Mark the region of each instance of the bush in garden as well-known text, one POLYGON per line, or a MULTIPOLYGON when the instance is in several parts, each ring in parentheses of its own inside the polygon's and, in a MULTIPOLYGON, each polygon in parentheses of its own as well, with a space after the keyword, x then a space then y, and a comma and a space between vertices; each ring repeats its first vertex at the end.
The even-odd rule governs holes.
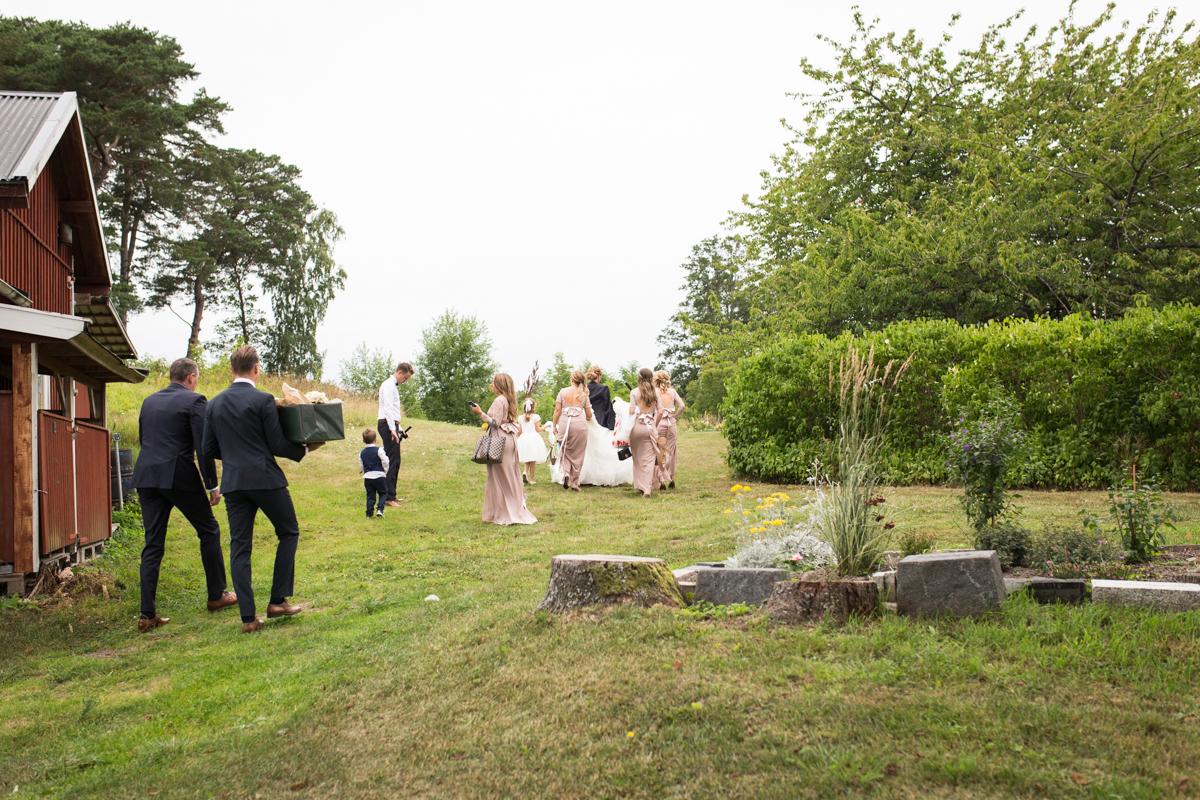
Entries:
POLYGON ((1080 566, 1107 563, 1120 562, 1124 556, 1124 551, 1120 543, 1087 523, 1083 525, 1048 525, 1030 541, 1027 564, 1032 567, 1049 570, 1053 574, 1061 574, 1064 568, 1074 569, 1080 566))
POLYGON ((935 536, 927 532, 917 530, 907 526, 894 540, 895 547, 900 551, 903 556, 916 555, 927 553, 933 550, 937 542, 935 536))
POLYGON ((1030 534, 1028 530, 1014 522, 1002 521, 978 529, 975 538, 975 548, 982 550, 991 550, 995 551, 1003 569, 1025 565, 1030 545, 1030 534))
POLYGON ((851 340, 864 352, 872 346, 879 360, 912 358, 908 376, 891 400, 889 438, 878 454, 881 478, 888 483, 943 483, 955 479, 945 459, 944 441, 960 419, 975 419, 997 397, 1011 397, 1027 435, 1021 458, 1010 463, 1009 486, 1105 487, 1120 479, 1128 453, 1122 442, 1135 444, 1140 465, 1170 489, 1200 488, 1200 353, 1200 307, 1185 304, 1158 308, 1133 308, 1119 318, 1100 320, 1077 314, 1062 319, 1010 320, 971 327, 940 319, 899 322, 857 337, 805 334, 775 338, 732 366, 723 407, 729 463, 736 473, 781 482, 803 482, 814 457, 832 465, 837 434, 836 398, 827 380, 851 340))
POLYGON ((1007 490, 1009 473, 1012 459, 1021 449, 1024 435, 1020 428, 1015 404, 1006 397, 992 401, 976 420, 961 422, 959 427, 948 436, 948 462, 952 476, 963 485, 963 494, 960 501, 969 521, 977 531, 996 524, 1010 508, 1010 498, 1007 490))
POLYGON ((1148 562, 1159 553, 1165 541, 1164 529, 1173 529, 1177 515, 1173 507, 1167 504, 1157 486, 1146 481, 1139 485, 1135 478, 1109 490, 1110 512, 1116 526, 1117 534, 1125 547, 1126 562, 1137 564, 1148 562))
POLYGON ((746 504, 752 487, 736 484, 729 489, 733 497, 732 506, 725 511, 733 517, 737 546, 736 554, 725 563, 732 567, 759 568, 787 568, 795 570, 814 569, 834 564, 834 555, 831 547, 814 532, 815 520, 821 515, 826 499, 824 493, 819 489, 812 501, 801 507, 794 506, 788 493, 779 492, 753 500, 754 506, 746 504))

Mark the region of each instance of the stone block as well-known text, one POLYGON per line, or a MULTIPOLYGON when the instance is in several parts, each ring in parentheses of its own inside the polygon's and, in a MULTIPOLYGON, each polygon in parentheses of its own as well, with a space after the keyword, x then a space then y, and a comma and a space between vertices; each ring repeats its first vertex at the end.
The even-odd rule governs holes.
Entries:
POLYGON ((1116 605, 1138 607, 1162 611, 1183 611, 1200 609, 1200 584, 1147 581, 1093 579, 1092 584, 1092 598, 1094 602, 1116 605))
POLYGON ((871 579, 875 582, 878 588, 880 596, 884 602, 891 602, 895 600, 896 578, 896 570, 893 569, 877 571, 871 575, 871 579))
POLYGON ((752 605, 761 604, 770 596, 775 584, 791 579, 791 573, 784 569, 762 568, 722 568, 700 567, 695 572, 694 600, 718 604, 746 603, 752 605))
POLYGON ((896 579, 896 599, 899 613, 916 617, 973 616, 998 609, 1006 594, 999 561, 993 550, 932 553, 909 556, 898 562, 896 579))
POLYGON ((1027 591, 1040 604, 1078 604, 1087 601, 1087 582, 1081 579, 1061 579, 1042 577, 1016 578, 1004 577, 1006 592, 1010 595, 1020 591, 1027 591))
POLYGON ((707 565, 694 564, 689 566, 678 568, 672 571, 674 576, 678 582, 695 582, 695 575, 697 571, 707 565))

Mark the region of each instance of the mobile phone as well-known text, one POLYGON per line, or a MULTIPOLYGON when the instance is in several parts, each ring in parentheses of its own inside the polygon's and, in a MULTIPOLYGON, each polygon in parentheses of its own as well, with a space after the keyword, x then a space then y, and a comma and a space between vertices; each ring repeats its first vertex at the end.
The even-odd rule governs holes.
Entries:
POLYGON ((480 406, 474 401, 469 401, 468 405, 472 408, 477 408, 480 406))

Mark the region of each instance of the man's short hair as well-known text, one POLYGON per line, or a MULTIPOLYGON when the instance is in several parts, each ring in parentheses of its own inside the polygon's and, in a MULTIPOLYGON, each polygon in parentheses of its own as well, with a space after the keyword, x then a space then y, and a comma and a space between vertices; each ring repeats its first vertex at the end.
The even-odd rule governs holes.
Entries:
POLYGON ((397 366, 395 372, 402 372, 411 376, 414 372, 413 366, 408 362, 400 362, 397 366))
POLYGON ((199 373, 198 367, 195 361, 189 358, 180 358, 171 363, 169 370, 169 378, 172 383, 183 383, 190 375, 199 373))
POLYGON ((369 428, 363 429, 362 438, 363 442, 368 445, 375 442, 377 437, 376 431, 369 428))
POLYGON ((247 375, 253 370, 254 366, 260 363, 260 359, 256 349, 251 345, 243 345, 235 350, 232 355, 230 360, 231 368, 234 374, 240 376, 247 375))

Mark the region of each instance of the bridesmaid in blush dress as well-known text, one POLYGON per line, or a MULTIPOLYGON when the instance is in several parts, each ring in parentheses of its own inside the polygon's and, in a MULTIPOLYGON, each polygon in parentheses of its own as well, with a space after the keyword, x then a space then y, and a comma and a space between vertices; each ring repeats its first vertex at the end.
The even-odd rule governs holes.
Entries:
POLYGON ((659 469, 659 487, 675 489, 678 435, 677 418, 687 406, 673 386, 670 375, 666 371, 660 370, 654 374, 654 385, 660 414, 657 426, 658 443, 662 451, 662 463, 659 469))
POLYGON ((658 479, 658 457, 657 434, 660 414, 653 382, 653 372, 647 368, 639 370, 639 385, 631 391, 629 412, 634 418, 629 440, 632 453, 634 488, 649 498, 658 479))
POLYGON ((483 419, 492 431, 500 430, 505 439, 501 464, 487 464, 487 479, 484 496, 482 516, 483 521, 503 525, 536 523, 537 519, 527 508, 516 444, 517 434, 515 390, 511 376, 500 372, 493 377, 492 390, 496 396, 486 413, 477 405, 472 405, 471 410, 483 419))
POLYGON ((571 378, 571 385, 562 389, 556 398, 553 420, 560 445, 560 455, 564 489, 579 491, 581 475, 588 445, 588 422, 593 419, 586 379, 581 371, 573 371, 571 378))

